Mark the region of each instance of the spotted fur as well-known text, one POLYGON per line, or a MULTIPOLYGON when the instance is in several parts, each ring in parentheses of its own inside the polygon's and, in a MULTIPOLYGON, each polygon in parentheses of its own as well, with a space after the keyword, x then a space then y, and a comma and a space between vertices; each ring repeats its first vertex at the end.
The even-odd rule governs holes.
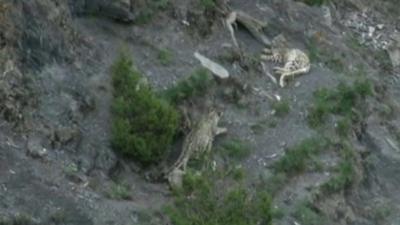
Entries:
POLYGON ((269 49, 266 48, 261 55, 261 59, 266 61, 270 61, 279 64, 283 65, 283 67, 274 67, 275 73, 280 74, 280 78, 279 83, 281 87, 285 87, 285 81, 286 77, 302 74, 308 73, 310 70, 310 61, 308 56, 302 51, 298 49, 289 49, 285 48, 269 49))

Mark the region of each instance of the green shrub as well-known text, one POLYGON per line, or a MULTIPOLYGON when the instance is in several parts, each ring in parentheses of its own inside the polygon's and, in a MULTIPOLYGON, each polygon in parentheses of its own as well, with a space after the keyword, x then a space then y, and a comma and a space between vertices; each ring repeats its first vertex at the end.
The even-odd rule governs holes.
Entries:
POLYGON ((49 220, 53 222, 55 224, 64 224, 66 222, 67 218, 67 216, 65 210, 57 210, 57 211, 50 215, 49 220))
POLYGON ((339 168, 338 167, 339 172, 338 176, 336 176, 332 178, 327 182, 322 185, 322 190, 327 193, 334 193, 342 190, 348 187, 352 182, 353 177, 354 173, 353 165, 348 161, 344 161, 340 163, 339 168))
POLYGON ((294 214, 294 216, 298 221, 301 224, 311 225, 315 225, 326 224, 326 218, 318 212, 314 210, 312 206, 309 202, 305 201, 297 205, 296 210, 294 214))
POLYGON ((150 87, 144 82, 141 74, 134 68, 132 60, 125 55, 121 55, 112 67, 112 80, 114 89, 113 96, 112 113, 113 113, 111 142, 114 149, 123 154, 133 158, 144 165, 146 165, 158 162, 167 152, 177 130, 178 126, 178 113, 175 109, 155 95, 150 87))
POLYGON ((327 147, 328 143, 326 139, 316 138, 307 138, 297 145, 289 149, 285 155, 280 159, 273 164, 273 167, 276 173, 282 173, 286 174, 290 176, 303 172, 307 167, 311 159, 318 154, 327 147))
POLYGON ((215 8, 216 7, 216 3, 215 0, 200 0, 200 5, 205 9, 210 10, 215 8))
POLYGON ((290 106, 288 101, 277 101, 272 104, 272 107, 275 111, 275 115, 278 117, 285 117, 290 111, 290 106))
POLYGON ((248 144, 243 141, 237 139, 233 139, 233 140, 226 141, 226 142, 222 144, 221 148, 219 150, 222 155, 230 159, 236 160, 240 160, 245 158, 249 156, 251 152, 251 149, 250 149, 248 144))
POLYGON ((13 224, 16 225, 30 225, 35 224, 34 220, 33 220, 32 216, 28 215, 29 214, 25 214, 21 213, 23 214, 18 214, 14 217, 13 224))
POLYGON ((282 173, 277 173, 270 176, 269 177, 262 180, 262 186, 265 187, 266 191, 272 195, 274 195, 280 191, 285 185, 289 179, 286 174, 281 172, 282 173))
POLYGON ((113 183, 110 188, 110 189, 107 194, 109 198, 119 200, 126 200, 131 199, 130 190, 130 188, 128 184, 124 183, 113 183))
POLYGON ((356 174, 355 175, 355 170, 354 166, 355 164, 354 153, 352 149, 348 146, 345 145, 341 150, 341 154, 342 160, 339 164, 337 170, 337 176, 332 177, 332 178, 322 185, 321 188, 324 193, 334 193, 338 192, 347 188, 351 185, 356 174))
POLYGON ((351 86, 344 83, 339 84, 335 90, 331 90, 324 88, 317 90, 314 94, 314 103, 309 113, 308 120, 310 127, 317 127, 323 125, 329 114, 335 114, 343 116, 351 120, 355 120, 357 116, 356 110, 362 108, 366 97, 373 94, 372 86, 370 82, 366 80, 357 81, 351 86))
POLYGON ((319 6, 324 4, 328 2, 328 0, 300 0, 302 1, 308 5, 315 6, 313 5, 319 6))
POLYGON ((272 218, 271 198, 267 193, 260 191, 253 193, 239 186, 232 186, 227 190, 218 186, 213 180, 214 176, 212 174, 202 175, 194 175, 189 173, 185 176, 182 190, 176 193, 176 199, 173 206, 167 207, 166 211, 171 220, 173 225, 254 225, 261 224, 270 225, 272 218))
POLYGON ((158 51, 158 55, 157 57, 159 61, 162 65, 166 66, 172 63, 173 59, 173 55, 171 51, 167 49, 162 49, 158 51))
POLYGON ((347 137, 350 132, 352 127, 351 120, 347 118, 344 118, 337 122, 337 124, 336 131, 340 137, 344 138, 347 137))
POLYGON ((146 24, 150 22, 158 12, 163 10, 167 9, 169 4, 169 0, 146 0, 146 3, 138 10, 138 14, 135 20, 135 23, 138 24, 146 24))
POLYGON ((169 102, 174 104, 178 104, 193 97, 198 96, 203 96, 208 92, 206 91, 216 83, 210 73, 205 69, 197 69, 192 75, 185 79, 178 82, 176 86, 172 87, 165 91, 160 94, 169 102))
POLYGON ((320 45, 316 38, 312 38, 308 41, 307 45, 309 54, 310 61, 314 63, 322 63, 328 68, 333 71, 337 73, 342 73, 346 70, 346 66, 342 59, 344 57, 333 50, 325 47, 319 46, 320 45))

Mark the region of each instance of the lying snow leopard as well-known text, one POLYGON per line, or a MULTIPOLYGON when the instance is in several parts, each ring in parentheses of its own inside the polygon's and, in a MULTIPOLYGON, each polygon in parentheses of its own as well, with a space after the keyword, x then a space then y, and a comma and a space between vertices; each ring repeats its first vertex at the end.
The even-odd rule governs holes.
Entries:
POLYGON ((310 61, 308 56, 302 51, 298 49, 276 48, 268 49, 266 47, 261 55, 261 59, 267 61, 271 61, 275 63, 284 64, 284 67, 274 67, 275 74, 281 74, 280 78, 279 83, 281 87, 285 87, 285 78, 291 76, 308 73, 310 70, 310 61))

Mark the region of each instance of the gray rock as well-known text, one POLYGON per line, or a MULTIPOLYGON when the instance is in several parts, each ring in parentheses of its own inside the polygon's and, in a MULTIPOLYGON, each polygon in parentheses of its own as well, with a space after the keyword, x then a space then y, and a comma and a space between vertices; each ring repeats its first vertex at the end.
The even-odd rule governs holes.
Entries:
POLYGON ((42 144, 42 140, 39 136, 35 135, 31 135, 33 136, 30 136, 27 142, 27 155, 31 156, 33 158, 39 158, 41 159, 47 156, 48 152, 46 148, 44 148, 42 144))
POLYGON ((388 53, 393 67, 395 67, 400 66, 400 48, 396 48, 394 49, 388 49, 388 53))
POLYGON ((79 143, 81 139, 81 133, 78 127, 60 127, 54 131, 54 133, 51 139, 52 146, 57 148, 63 146, 64 146, 72 142, 77 143, 79 143))

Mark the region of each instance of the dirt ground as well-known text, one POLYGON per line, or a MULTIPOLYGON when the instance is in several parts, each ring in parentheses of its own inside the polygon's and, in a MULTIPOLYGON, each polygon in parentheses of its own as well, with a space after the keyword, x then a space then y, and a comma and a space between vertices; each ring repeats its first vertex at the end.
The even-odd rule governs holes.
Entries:
MULTIPOLYGON (((168 224, 160 209, 173 199, 166 183, 148 181, 135 163, 115 154, 110 147, 110 105, 112 100, 110 76, 110 67, 123 48, 132 56, 137 67, 148 79, 150 84, 157 90, 164 90, 202 66, 192 54, 197 51, 224 66, 234 78, 249 90, 256 88, 289 103, 289 114, 281 118, 275 114, 272 101, 265 96, 249 91, 242 93, 238 102, 227 101, 221 94, 214 95, 214 106, 224 112, 221 123, 228 129, 228 134, 217 138, 214 144, 218 146, 226 140, 237 138, 247 141, 251 147, 251 155, 240 163, 247 173, 247 183, 255 183, 262 176, 271 172, 270 166, 286 153, 287 149, 304 139, 325 131, 311 129, 307 122, 308 110, 313 101, 313 93, 322 87, 333 88, 341 81, 350 82, 356 79, 350 73, 363 64, 364 76, 373 82, 377 94, 367 101, 368 114, 362 124, 360 134, 352 134, 350 139, 360 157, 358 184, 348 190, 330 196, 319 202, 321 210, 329 216, 329 224, 368 225, 379 224, 400 225, 400 119, 398 115, 400 94, 400 67, 384 68, 390 58, 374 57, 383 51, 378 43, 391 42, 393 35, 399 36, 400 24, 399 9, 394 1, 374 1, 370 0, 334 1, 323 7, 311 6, 293 0, 232 0, 229 4, 232 9, 241 10, 269 24, 264 31, 271 40, 280 33, 286 38, 290 47, 301 49, 311 55, 310 40, 317 37, 326 52, 320 58, 329 59, 336 56, 344 69, 339 70, 320 59, 312 62, 311 72, 290 80, 284 89, 269 80, 258 64, 247 66, 238 61, 223 60, 234 48, 221 14, 209 19, 200 13, 195 0, 171 0, 168 8, 156 12, 153 18, 146 24, 128 24, 101 16, 77 13, 78 1, 33 0, 28 2, 4 1, 8 11, 0 11, 0 90, 1 111, 0 128, 0 217, 27 213, 37 224, 57 224, 55 217, 63 217, 63 224, 168 224), (117 180, 123 180, 131 186, 131 200, 115 200, 107 197, 108 191, 117 180), (172 53, 171 62, 165 65, 159 61, 159 52, 166 49, 172 53), (364 39, 363 26, 377 29, 372 37, 364 39), (386 106, 392 106, 390 116, 381 116, 386 106), (254 124, 263 126, 255 133, 254 124), (381 29, 375 28, 381 24, 385 26, 381 29), (351 27, 350 22, 359 23, 351 27)), ((312 188, 328 180, 333 175, 325 172, 306 172, 290 180, 274 198, 274 204, 285 212, 282 218, 275 219, 274 224, 298 224, 292 213, 299 201, 310 196, 312 188)), ((250 57, 258 57, 264 47, 240 25, 236 33, 241 50, 250 57)), ((334 164, 337 156, 327 153, 320 156, 322 164, 334 164)), ((275 65, 267 63, 269 69, 275 65)))

